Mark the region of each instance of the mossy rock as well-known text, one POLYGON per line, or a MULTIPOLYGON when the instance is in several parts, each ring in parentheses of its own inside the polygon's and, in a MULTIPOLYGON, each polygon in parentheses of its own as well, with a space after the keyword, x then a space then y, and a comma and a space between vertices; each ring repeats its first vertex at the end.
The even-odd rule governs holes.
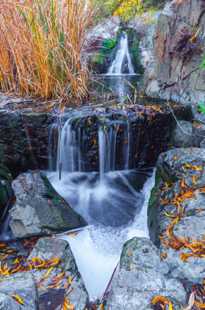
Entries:
POLYGON ((161 174, 160 176, 159 171, 156 172, 155 182, 155 186, 153 187, 149 201, 148 208, 148 223, 150 238, 155 245, 158 246, 159 246, 160 242, 159 237, 159 224, 158 217, 159 213, 157 208, 159 208, 160 187, 160 185, 162 181, 161 174))
POLYGON ((9 202, 13 196, 13 191, 11 185, 12 177, 10 171, 6 167, 1 164, 0 165, 0 218, 2 217, 9 202))

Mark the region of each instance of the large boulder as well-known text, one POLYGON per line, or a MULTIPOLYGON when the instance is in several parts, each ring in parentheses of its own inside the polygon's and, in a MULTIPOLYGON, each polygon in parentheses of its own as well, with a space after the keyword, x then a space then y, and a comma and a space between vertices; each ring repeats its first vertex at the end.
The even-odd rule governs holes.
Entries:
POLYGON ((20 274, 20 273, 12 275, 1 279, 0 284, 0 309, 5 310, 24 310, 22 309, 31 310, 38 310, 37 303, 37 291, 33 276, 29 272, 25 272, 20 274))
POLYGON ((32 273, 38 288, 39 304, 39 310, 51 309, 56 310, 60 308, 67 302, 71 307, 67 309, 84 310, 88 302, 88 294, 81 276, 78 270, 72 253, 69 244, 64 240, 52 238, 41 238, 38 242, 28 258, 30 260, 38 258, 44 261, 47 261, 58 258, 60 262, 57 266, 47 270, 33 270, 32 273))
POLYGON ((87 225, 83 218, 74 211, 55 191, 52 187, 47 178, 38 172, 29 172, 20 175, 13 181, 12 186, 16 197, 16 201, 10 212, 10 227, 15 238, 20 238, 37 235, 53 234, 81 227, 87 225))
POLYGON ((168 274, 169 270, 167 264, 160 261, 159 251, 150 240, 143 238, 133 238, 124 245, 118 270, 116 271, 112 281, 111 286, 107 295, 105 305, 105 309, 116 310, 124 309, 129 310, 137 309, 144 310, 152 309, 152 301, 155 296, 163 296, 169 299, 175 309, 180 309, 185 302, 186 294, 182 284, 178 280, 170 278, 168 274))
POLYGON ((189 283, 201 284, 205 276, 204 262, 205 250, 204 242, 205 220, 205 149, 193 148, 182 149, 178 148, 167 152, 160 155, 157 165, 157 174, 156 183, 151 196, 149 207, 149 220, 150 236, 153 242, 159 247, 160 253, 164 260, 169 265, 170 275, 175 278, 182 280, 185 286, 189 286, 189 283))
POLYGON ((204 102, 205 98, 205 71, 200 68, 200 66, 205 49, 205 39, 204 35, 205 29, 205 13, 204 15, 205 4, 204 0, 186 0, 176 1, 174 0, 167 3, 165 8, 161 13, 158 20, 156 31, 153 37, 154 42, 155 71, 151 73, 152 79, 148 80, 148 85, 146 85, 146 91, 148 95, 169 99, 185 103, 192 103, 194 108, 196 108, 196 104, 200 101, 204 102), (158 85, 158 92, 155 91, 157 86, 153 90, 151 86, 154 84, 158 85))

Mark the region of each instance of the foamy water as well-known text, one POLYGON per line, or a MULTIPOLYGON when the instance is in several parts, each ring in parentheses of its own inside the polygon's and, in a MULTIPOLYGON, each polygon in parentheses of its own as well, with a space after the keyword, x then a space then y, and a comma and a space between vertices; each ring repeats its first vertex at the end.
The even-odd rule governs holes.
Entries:
MULTIPOLYGON (((68 241, 75 257, 79 270, 83 278, 91 300, 102 297, 115 268, 119 261, 123 244, 128 240, 136 236, 141 237, 149 237, 147 223, 147 208, 151 190, 154 185, 154 173, 145 183, 141 193, 137 192, 130 184, 125 174, 120 177, 127 191, 122 191, 122 184, 120 192, 119 185, 116 181, 117 172, 112 172, 112 178, 115 182, 106 181, 100 184, 91 180, 95 174, 89 174, 90 181, 86 180, 83 181, 83 176, 81 175, 82 182, 78 183, 75 178, 64 176, 60 182, 56 174, 50 174, 50 180, 55 188, 79 213, 85 217, 90 225, 75 235, 63 235, 59 237, 68 241), (143 202, 139 212, 139 205, 135 210, 136 214, 132 221, 121 226, 106 226, 96 220, 92 216, 89 212, 90 204, 93 203, 95 208, 102 208, 102 200, 105 204, 111 201, 110 208, 116 204, 114 214, 112 211, 110 216, 117 216, 119 210, 120 214, 123 205, 126 210, 126 204, 130 204, 139 199, 143 202), (140 195, 145 198, 142 201, 140 195)), ((98 210, 100 215, 99 220, 101 220, 101 210, 98 210)))

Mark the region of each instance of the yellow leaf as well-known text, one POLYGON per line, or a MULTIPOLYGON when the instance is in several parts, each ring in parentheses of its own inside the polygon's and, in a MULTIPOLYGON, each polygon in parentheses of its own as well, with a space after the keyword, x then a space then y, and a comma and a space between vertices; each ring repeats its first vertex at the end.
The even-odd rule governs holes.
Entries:
POLYGON ((18 294, 14 294, 13 296, 12 294, 12 298, 16 300, 14 301, 17 301, 19 304, 24 305, 24 301, 23 298, 21 298, 18 294))

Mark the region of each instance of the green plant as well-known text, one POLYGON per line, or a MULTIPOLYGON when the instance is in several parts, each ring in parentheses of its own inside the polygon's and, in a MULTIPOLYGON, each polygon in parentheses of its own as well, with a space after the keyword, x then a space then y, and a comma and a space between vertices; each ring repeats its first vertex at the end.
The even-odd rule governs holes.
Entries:
POLYGON ((205 114, 205 103, 203 102, 199 102, 197 106, 198 112, 203 113, 201 114, 205 114))
POLYGON ((93 4, 97 9, 96 19, 98 20, 104 17, 108 17, 112 15, 120 16, 124 21, 127 21, 144 12, 148 10, 158 9, 160 7, 165 3, 165 0, 103 0, 105 1, 99 0, 92 0, 93 4))
POLYGON ((105 61, 105 58, 110 55, 111 51, 116 47, 117 42, 117 38, 111 38, 107 39, 104 39, 102 43, 102 47, 100 49, 94 56, 92 61, 97 64, 103 65, 105 61))
POLYGON ((204 54, 201 64, 201 68, 204 69, 205 69, 205 56, 204 54))
POLYGON ((104 40, 102 44, 103 47, 102 47, 105 51, 113 49, 116 45, 117 44, 117 40, 116 38, 113 38, 109 39, 104 39, 104 40))

